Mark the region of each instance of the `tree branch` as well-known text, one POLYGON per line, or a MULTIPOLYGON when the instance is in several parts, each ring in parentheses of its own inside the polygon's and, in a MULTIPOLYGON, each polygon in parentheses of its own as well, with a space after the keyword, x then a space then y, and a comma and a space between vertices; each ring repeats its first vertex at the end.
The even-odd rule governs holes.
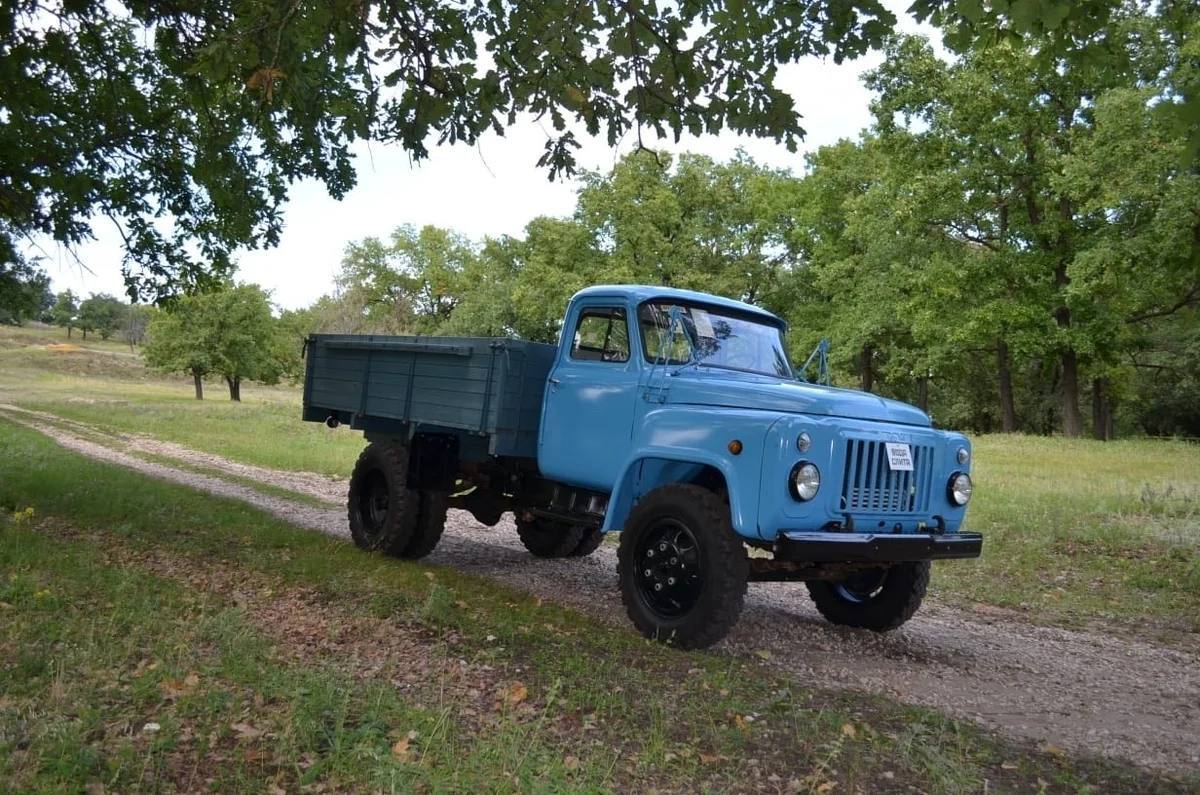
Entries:
POLYGON ((1177 302, 1169 307, 1145 312, 1126 319, 1127 323, 1137 323, 1152 319, 1169 316, 1182 309, 1193 305, 1200 304, 1200 282, 1192 287, 1186 295, 1177 302))

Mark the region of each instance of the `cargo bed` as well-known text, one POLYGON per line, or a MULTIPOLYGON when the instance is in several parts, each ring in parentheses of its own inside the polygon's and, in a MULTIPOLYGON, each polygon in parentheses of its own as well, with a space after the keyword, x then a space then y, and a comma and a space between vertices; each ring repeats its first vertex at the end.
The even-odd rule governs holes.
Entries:
POLYGON ((307 340, 303 411, 303 420, 343 423, 368 432, 400 435, 415 431, 451 430, 485 437, 487 450, 491 455, 536 458, 540 420, 546 380, 557 350, 554 345, 502 338, 424 337, 364 335, 312 335, 307 340))

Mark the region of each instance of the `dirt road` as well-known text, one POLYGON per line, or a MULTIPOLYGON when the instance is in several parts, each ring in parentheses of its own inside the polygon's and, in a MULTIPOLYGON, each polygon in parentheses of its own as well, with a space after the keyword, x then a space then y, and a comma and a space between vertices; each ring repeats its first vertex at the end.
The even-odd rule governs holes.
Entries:
MULTIPOLYGON (((819 617, 800 584, 753 584, 739 626, 714 652, 764 656, 803 685, 844 687, 886 694, 905 702, 932 707, 1017 736, 1070 751, 1125 758, 1140 766, 1175 772, 1200 771, 1200 654, 1126 636, 1029 625, 1000 611, 929 603, 903 629, 883 635, 831 626, 819 617)), ((0 403, 0 415, 42 431, 68 449, 161 478, 250 503, 297 525, 340 537, 347 537, 342 483, 309 473, 290 473, 254 467, 144 437, 121 436, 0 403), (317 498, 306 502, 263 493, 215 475, 189 470, 189 466, 265 483, 317 498), (144 460, 145 454, 178 460, 177 467, 144 460)), ((617 591, 614 547, 605 545, 589 558, 549 561, 533 558, 523 549, 509 520, 492 529, 481 526, 468 514, 452 510, 443 541, 427 562, 480 574, 614 622, 627 624, 617 591)))

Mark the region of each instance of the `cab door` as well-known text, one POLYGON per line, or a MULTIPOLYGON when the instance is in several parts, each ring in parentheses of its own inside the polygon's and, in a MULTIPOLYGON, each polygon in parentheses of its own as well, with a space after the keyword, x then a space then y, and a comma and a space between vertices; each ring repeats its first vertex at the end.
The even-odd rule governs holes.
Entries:
POLYGON ((603 491, 611 491, 628 454, 638 390, 638 366, 631 353, 631 332, 629 312, 621 301, 593 300, 575 308, 564 328, 557 361, 548 378, 541 425, 538 464, 543 476, 577 486, 603 491))

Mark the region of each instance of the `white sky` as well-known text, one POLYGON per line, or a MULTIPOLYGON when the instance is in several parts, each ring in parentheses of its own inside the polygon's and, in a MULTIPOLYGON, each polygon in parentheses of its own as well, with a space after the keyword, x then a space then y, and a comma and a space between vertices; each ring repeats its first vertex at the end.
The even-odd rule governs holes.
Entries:
MULTIPOLYGON (((359 147, 357 154, 358 184, 341 202, 332 199, 318 182, 307 181, 293 185, 284 214, 284 228, 278 248, 238 254, 238 281, 258 283, 272 292, 274 301, 283 308, 301 308, 331 290, 345 244, 370 236, 386 237, 398 224, 433 225, 451 228, 474 239, 504 234, 519 235, 534 216, 566 216, 574 210, 576 183, 568 181, 549 182, 545 171, 536 167, 547 135, 540 125, 532 120, 519 122, 502 137, 490 134, 476 146, 430 147, 430 158, 414 165, 398 146, 359 147)), ((781 69, 778 85, 793 96, 807 134, 798 153, 789 153, 783 145, 728 134, 685 138, 678 144, 645 138, 646 144, 668 152, 691 151, 726 160, 740 145, 762 164, 802 171, 804 153, 843 138, 855 138, 869 123, 869 92, 861 85, 860 74, 880 64, 881 55, 872 53, 855 61, 838 65, 813 58, 781 69)), ((97 239, 78 248, 76 254, 92 273, 82 270, 75 258, 49 240, 27 253, 40 256, 57 292, 69 288, 81 295, 105 291, 124 298, 119 240, 106 221, 94 224, 97 239)), ((615 148, 583 134, 577 154, 580 168, 606 171, 633 145, 632 135, 615 148)), ((888 0, 903 30, 936 36, 932 29, 918 25, 903 12, 910 0, 888 0)))

